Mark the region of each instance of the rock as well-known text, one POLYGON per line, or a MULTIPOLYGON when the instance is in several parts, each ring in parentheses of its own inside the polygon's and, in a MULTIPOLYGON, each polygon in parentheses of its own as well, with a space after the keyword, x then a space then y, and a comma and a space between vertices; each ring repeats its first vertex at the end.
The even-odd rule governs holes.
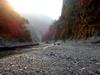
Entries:
POLYGON ((99 74, 100 74, 100 68, 98 69, 97 69, 96 73, 99 74))
POLYGON ((51 52, 50 55, 51 56, 55 56, 55 53, 51 52))
POLYGON ((54 45, 56 45, 55 42, 54 45))
POLYGON ((80 69, 81 71, 81 75, 93 75, 93 72, 90 67, 82 67, 84 68, 80 69))
POLYGON ((100 62, 95 62, 97 63, 95 64, 100 66, 100 62))
POLYGON ((15 65, 12 65, 12 67, 15 67, 15 65))
POLYGON ((10 72, 12 70, 9 68, 5 68, 4 71, 6 72, 10 72))
POLYGON ((100 74, 100 68, 98 69, 97 69, 96 73, 99 74, 100 74))
POLYGON ((97 68, 96 73, 99 74, 100 74, 100 62, 96 62, 97 68))
POLYGON ((92 62, 98 62, 98 60, 96 59, 91 59, 92 62))
POLYGON ((23 69, 19 69, 19 71, 23 71, 23 69))
POLYGON ((36 74, 39 74, 41 72, 38 70, 37 69, 36 74))
POLYGON ((27 69, 27 67, 24 67, 24 69, 27 69))
POLYGON ((60 43, 57 43, 57 45, 60 45, 60 43))

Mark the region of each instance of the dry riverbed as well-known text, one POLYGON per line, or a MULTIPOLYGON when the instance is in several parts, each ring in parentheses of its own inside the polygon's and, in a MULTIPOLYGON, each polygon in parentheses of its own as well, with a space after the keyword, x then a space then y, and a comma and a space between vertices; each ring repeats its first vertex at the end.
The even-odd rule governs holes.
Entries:
POLYGON ((88 43, 84 43, 78 42, 80 43, 72 42, 65 42, 67 43, 62 43, 59 45, 48 44, 48 45, 33 47, 34 48, 25 49, 25 51, 24 52, 24 48, 21 53, 19 53, 7 56, 0 58, 0 75, 100 75, 100 46, 98 45, 88 43))

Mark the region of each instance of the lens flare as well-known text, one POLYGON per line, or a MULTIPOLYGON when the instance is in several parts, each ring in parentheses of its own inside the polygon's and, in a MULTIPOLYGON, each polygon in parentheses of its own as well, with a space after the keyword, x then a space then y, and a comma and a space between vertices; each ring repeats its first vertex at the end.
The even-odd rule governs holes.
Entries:
POLYGON ((50 17, 55 20, 58 19, 61 14, 61 12, 63 0, 8 0, 8 1, 14 9, 16 11, 22 14, 41 14, 46 15, 50 17))

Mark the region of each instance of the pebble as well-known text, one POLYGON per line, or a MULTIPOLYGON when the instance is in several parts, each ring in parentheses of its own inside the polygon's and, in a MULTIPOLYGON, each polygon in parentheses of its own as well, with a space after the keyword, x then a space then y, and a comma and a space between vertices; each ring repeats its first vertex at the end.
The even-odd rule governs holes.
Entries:
POLYGON ((0 62, 3 62, 1 63, 0 64, 0 72, 1 74, 0 75, 3 75, 3 73, 7 75, 6 73, 10 74, 13 73, 13 75, 96 75, 100 74, 100 62, 98 58, 95 57, 99 57, 100 50, 94 51, 96 50, 91 51, 93 50, 88 50, 88 47, 86 50, 81 48, 80 50, 78 45, 78 47, 75 46, 75 48, 73 47, 69 44, 70 45, 66 45, 63 47, 61 47, 63 45, 60 45, 61 48, 60 50, 59 46, 50 47, 44 50, 40 49, 35 51, 27 52, 20 54, 9 56, 9 58, 7 57, 0 59, 0 62), (92 67, 96 66, 95 67, 95 68, 92 67), (89 66, 86 65, 88 64, 89 66), (90 63, 91 62, 93 63, 90 63))
POLYGON ((96 73, 99 74, 100 74, 100 62, 96 62, 97 68, 97 69, 96 73))
POLYGON ((23 71, 23 69, 18 69, 21 71, 23 71))
POLYGON ((27 67, 24 67, 24 69, 27 69, 27 67))
POLYGON ((100 62, 95 62, 97 63, 95 64, 100 66, 100 62))
POLYGON ((100 74, 100 68, 98 68, 96 72, 98 74, 100 74))
POLYGON ((83 67, 81 70, 81 75, 93 75, 93 72, 90 67, 83 67))

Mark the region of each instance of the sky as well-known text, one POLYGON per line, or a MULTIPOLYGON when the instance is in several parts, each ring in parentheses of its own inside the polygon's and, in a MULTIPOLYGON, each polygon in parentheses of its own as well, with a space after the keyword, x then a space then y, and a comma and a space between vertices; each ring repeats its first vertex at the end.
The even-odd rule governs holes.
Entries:
POLYGON ((54 20, 56 20, 60 17, 61 13, 63 0, 8 0, 8 1, 14 9, 15 11, 21 14, 39 14, 43 15, 48 16, 54 20))

